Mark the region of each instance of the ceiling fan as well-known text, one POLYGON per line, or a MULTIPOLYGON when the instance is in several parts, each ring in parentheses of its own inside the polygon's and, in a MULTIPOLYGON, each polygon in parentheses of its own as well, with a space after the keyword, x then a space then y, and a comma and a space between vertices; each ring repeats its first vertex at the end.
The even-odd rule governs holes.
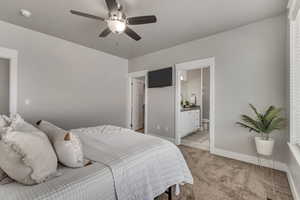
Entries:
POLYGON ((106 3, 109 11, 108 18, 105 18, 78 11, 74 10, 69 11, 73 14, 93 19, 104 21, 107 23, 107 28, 104 29, 99 36, 100 37, 105 37, 109 35, 111 33, 120 34, 124 32, 126 34, 133 39, 137 41, 141 39, 141 37, 134 31, 130 28, 129 29, 128 25, 139 25, 152 23, 156 23, 158 21, 157 20, 156 16, 152 15, 144 16, 130 17, 126 17, 125 13, 122 10, 123 7, 115 0, 105 0, 106 3))

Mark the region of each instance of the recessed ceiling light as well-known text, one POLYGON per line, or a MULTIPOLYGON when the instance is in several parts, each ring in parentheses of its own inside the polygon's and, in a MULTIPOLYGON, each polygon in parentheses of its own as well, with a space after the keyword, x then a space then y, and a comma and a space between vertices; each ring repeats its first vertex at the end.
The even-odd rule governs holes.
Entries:
POLYGON ((21 9, 20 12, 21 15, 27 18, 31 17, 32 13, 29 11, 25 9, 21 9))

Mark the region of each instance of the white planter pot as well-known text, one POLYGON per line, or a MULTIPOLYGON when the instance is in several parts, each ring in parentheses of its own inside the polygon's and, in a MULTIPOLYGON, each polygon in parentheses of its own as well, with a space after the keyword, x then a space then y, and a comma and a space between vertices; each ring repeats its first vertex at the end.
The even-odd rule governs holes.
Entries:
POLYGON ((257 153, 261 155, 268 156, 272 155, 274 144, 274 140, 271 138, 268 139, 270 140, 265 140, 258 136, 256 137, 255 138, 255 143, 256 145, 257 153))

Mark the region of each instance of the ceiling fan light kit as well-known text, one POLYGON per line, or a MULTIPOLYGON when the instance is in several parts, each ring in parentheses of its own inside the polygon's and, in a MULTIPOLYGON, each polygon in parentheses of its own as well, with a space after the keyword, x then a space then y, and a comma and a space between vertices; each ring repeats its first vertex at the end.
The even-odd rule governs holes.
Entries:
POLYGON ((129 29, 128 25, 139 25, 152 23, 156 23, 157 20, 155 15, 144 16, 132 17, 127 18, 124 12, 122 12, 122 6, 115 1, 117 0, 105 0, 107 6, 109 11, 109 15, 107 19, 97 16, 82 12, 74 10, 69 11, 73 14, 85 17, 102 21, 105 21, 107 24, 107 28, 105 28, 99 36, 100 37, 105 37, 109 35, 110 33, 119 34, 124 33, 133 39, 137 41, 141 39, 141 37, 134 31, 130 28, 129 29))
POLYGON ((108 27, 111 31, 111 32, 116 34, 120 34, 124 32, 126 28, 126 20, 124 14, 119 11, 115 12, 117 13, 113 13, 111 17, 107 20, 106 20, 108 27))

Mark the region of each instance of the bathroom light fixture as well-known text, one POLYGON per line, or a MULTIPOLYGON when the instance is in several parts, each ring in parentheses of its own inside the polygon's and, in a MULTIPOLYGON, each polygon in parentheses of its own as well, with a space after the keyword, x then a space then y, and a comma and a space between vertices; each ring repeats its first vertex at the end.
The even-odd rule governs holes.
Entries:
POLYGON ((20 12, 21 15, 27 18, 30 18, 32 14, 31 12, 25 9, 21 9, 20 12))

